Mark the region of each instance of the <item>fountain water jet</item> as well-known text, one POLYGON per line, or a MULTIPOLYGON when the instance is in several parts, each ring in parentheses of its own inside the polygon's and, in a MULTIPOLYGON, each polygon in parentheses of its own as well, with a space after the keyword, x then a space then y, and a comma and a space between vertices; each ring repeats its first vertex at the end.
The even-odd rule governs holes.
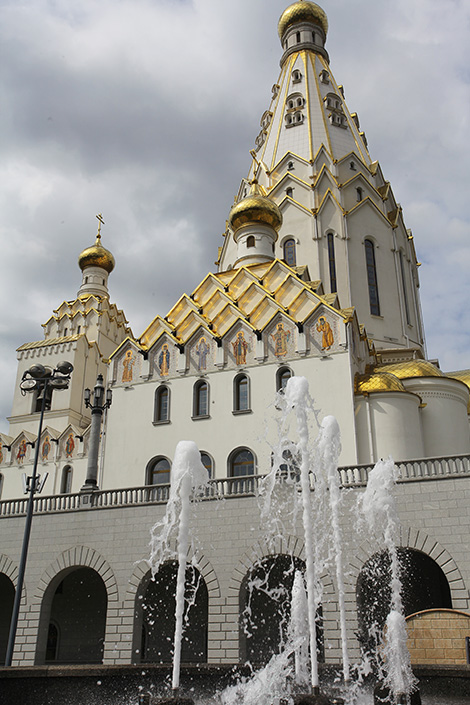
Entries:
POLYGON ((151 553, 149 563, 154 577, 164 562, 175 556, 175 552, 170 545, 177 529, 177 551, 178 567, 176 589, 175 629, 174 636, 172 683, 173 696, 181 703, 193 702, 177 697, 180 681, 181 649, 185 600, 185 578, 190 541, 189 536, 191 509, 191 496, 206 487, 209 479, 207 470, 201 462, 200 453, 195 443, 191 441, 180 441, 176 448, 170 478, 170 493, 166 508, 165 516, 162 521, 155 524, 151 531, 151 553))

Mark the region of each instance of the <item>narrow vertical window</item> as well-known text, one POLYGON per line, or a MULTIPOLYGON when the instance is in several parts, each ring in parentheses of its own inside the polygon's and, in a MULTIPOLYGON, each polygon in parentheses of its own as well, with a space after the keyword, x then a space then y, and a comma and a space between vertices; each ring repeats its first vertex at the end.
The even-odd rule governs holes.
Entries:
POLYGON ((337 291, 336 266, 335 261, 335 250, 334 237, 333 233, 328 233, 327 237, 328 251, 329 270, 330 282, 330 289, 331 293, 336 293, 337 291))
POLYGON ((376 315, 380 315, 380 310, 376 269, 375 250, 373 242, 369 240, 365 240, 365 252, 366 258, 367 276, 371 314, 376 315))
POLYGON ((302 33, 298 32, 296 34, 296 39, 297 43, 300 43, 301 39, 301 34, 302 33))
POLYGON ((405 267, 404 262, 403 253, 400 249, 399 254, 400 270, 401 274, 403 294, 405 312, 406 320, 407 324, 410 325, 410 313, 408 297, 406 282, 405 273, 405 267))
POLYGON ((0 497, 1 499, 3 489, 3 485, 4 479, 2 474, 0 472, 0 497))
POLYGON ((363 197, 363 189, 359 187, 357 188, 356 189, 356 194, 357 202, 358 202, 362 201, 363 197))
POLYGON ((203 380, 199 380, 194 386, 193 399, 193 417, 205 417, 209 415, 209 386, 207 382, 203 380))
POLYGON ((290 266, 296 266, 296 245, 294 239, 289 239, 284 242, 283 249, 284 259, 286 263, 290 266))
POLYGON ((292 376, 292 372, 290 368, 286 367, 280 367, 276 374, 276 391, 283 393, 288 381, 292 376))
POLYGON ((255 237, 251 235, 252 236, 248 236, 246 243, 247 247, 250 248, 255 247, 255 237))
POLYGON ((65 466, 62 472, 60 494, 70 494, 72 490, 72 478, 73 472, 71 466, 65 466))
POLYGON ((249 380, 247 376, 243 374, 236 376, 234 383, 234 412, 250 411, 249 386, 249 380))
POLYGON ((158 387, 155 393, 154 423, 160 423, 169 421, 169 390, 167 386, 161 385, 163 386, 158 387))

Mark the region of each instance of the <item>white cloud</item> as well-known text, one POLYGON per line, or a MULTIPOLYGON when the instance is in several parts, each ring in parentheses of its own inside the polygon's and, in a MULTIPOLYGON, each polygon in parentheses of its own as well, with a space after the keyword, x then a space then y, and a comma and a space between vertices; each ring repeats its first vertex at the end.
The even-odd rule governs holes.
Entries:
MULTIPOLYGON (((281 50, 277 34, 277 19, 288 4, 282 0, 240 0, 237 4, 203 0, 80 0, 22 0, 21 4, 0 0, 0 82, 2 153, 0 198, 2 255, 0 286, 2 296, 0 413, 9 414, 15 367, 14 347, 42 337, 41 324, 64 298, 73 298, 82 280, 76 263, 79 252, 94 240, 96 212, 104 215, 103 241, 116 257, 116 269, 110 277, 111 298, 124 309, 137 336, 157 313, 164 315, 183 291, 190 292, 213 265, 226 219, 241 178, 247 173, 260 116, 269 104, 271 85, 277 80, 281 50)), ((469 367, 468 263, 470 258, 468 195, 470 77, 469 66, 469 3, 465 0, 398 0, 392 4, 387 0, 327 0, 323 5, 330 22, 328 45, 333 73, 345 87, 348 107, 358 112, 374 158, 378 159, 404 209, 405 222, 413 231, 421 267, 422 296, 430 357, 440 357, 444 368, 469 367)))

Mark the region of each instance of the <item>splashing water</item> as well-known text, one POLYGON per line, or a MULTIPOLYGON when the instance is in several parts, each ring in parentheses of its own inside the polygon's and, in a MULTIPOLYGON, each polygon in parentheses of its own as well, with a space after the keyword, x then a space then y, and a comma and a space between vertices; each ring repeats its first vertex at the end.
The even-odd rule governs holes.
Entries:
POLYGON ((379 461, 369 475, 367 487, 357 503, 370 533, 383 542, 390 558, 391 588, 391 607, 386 624, 382 663, 378 663, 384 683, 395 696, 408 695, 416 689, 417 681, 412 672, 410 656, 407 647, 407 639, 406 624, 401 596, 402 586, 397 548, 398 544, 400 525, 393 490, 397 479, 398 471, 393 461, 390 457, 387 461, 379 461))
POLYGON ((181 647, 183 631, 183 620, 185 601, 185 577, 189 544, 191 509, 191 497, 194 493, 202 492, 208 483, 208 473, 201 461, 200 453, 195 443, 191 441, 182 441, 177 444, 170 477, 171 481, 169 499, 167 503, 165 516, 162 521, 155 524, 151 531, 150 552, 150 558, 149 562, 153 578, 164 562, 177 557, 178 565, 176 595, 175 624, 173 656, 172 690, 178 690, 180 677, 181 647), (174 538, 177 532, 177 547, 176 552, 171 546, 174 538))

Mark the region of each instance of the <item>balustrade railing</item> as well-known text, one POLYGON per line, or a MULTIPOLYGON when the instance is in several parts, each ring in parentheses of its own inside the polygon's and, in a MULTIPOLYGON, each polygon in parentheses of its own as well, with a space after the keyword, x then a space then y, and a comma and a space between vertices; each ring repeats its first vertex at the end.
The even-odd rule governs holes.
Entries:
MULTIPOLYGON (((91 495, 91 501, 83 502, 85 495, 81 493, 46 496, 37 496, 34 501, 34 514, 42 514, 81 510, 85 509, 90 510, 149 504, 163 504, 168 501, 170 485, 156 485, 95 491, 91 495)), ((395 463, 399 470, 399 482, 420 481, 470 476, 470 454, 413 460, 395 463)), ((209 485, 203 492, 201 499, 230 498, 255 495, 262 475, 227 478, 210 480, 209 485)), ((341 466, 338 470, 342 487, 360 487, 366 485, 368 476, 374 465, 341 466)), ((26 513, 27 497, 0 501, 0 518, 5 517, 20 516, 26 513)))

